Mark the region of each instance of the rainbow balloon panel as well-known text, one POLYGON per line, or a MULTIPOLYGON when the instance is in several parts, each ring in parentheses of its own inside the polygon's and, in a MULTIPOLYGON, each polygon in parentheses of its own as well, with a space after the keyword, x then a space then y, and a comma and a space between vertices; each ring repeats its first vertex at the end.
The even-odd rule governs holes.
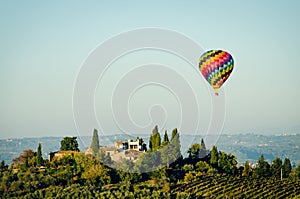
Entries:
POLYGON ((220 50, 210 50, 202 54, 199 60, 199 68, 203 76, 213 88, 216 92, 216 95, 218 90, 229 77, 233 69, 234 63, 232 56, 228 53, 224 51, 220 50))

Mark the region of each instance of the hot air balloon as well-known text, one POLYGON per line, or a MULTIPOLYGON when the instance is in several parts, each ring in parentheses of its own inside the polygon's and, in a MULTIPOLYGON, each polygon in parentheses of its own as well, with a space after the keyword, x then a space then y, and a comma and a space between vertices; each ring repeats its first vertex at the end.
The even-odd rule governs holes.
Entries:
POLYGON ((202 54, 200 58, 199 59, 199 68, 203 76, 207 81, 213 88, 215 91, 215 95, 218 96, 218 90, 229 77, 233 69, 234 63, 234 61, 232 57, 229 53, 222 50, 209 50, 202 54))

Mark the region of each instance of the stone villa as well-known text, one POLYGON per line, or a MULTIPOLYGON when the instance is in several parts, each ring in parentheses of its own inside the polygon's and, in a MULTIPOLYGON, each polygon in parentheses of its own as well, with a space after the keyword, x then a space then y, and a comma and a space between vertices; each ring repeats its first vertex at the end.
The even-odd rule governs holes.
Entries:
MULTIPOLYGON (((147 150, 146 145, 142 138, 137 137, 136 140, 130 139, 123 141, 118 141, 114 142, 114 146, 100 146, 100 150, 104 151, 106 155, 110 156, 111 160, 117 162, 124 159, 130 160, 134 162, 137 161, 139 155, 144 153, 147 150)), ((51 161, 54 159, 59 159, 65 155, 69 154, 73 154, 77 152, 74 151, 56 151, 48 153, 48 160, 51 161)), ((87 148, 85 151, 85 155, 93 155, 91 148, 87 148)))
MULTIPOLYGON (((123 159, 131 160, 131 161, 135 162, 138 158, 139 155, 144 153, 147 149, 145 144, 142 138, 137 137, 136 140, 128 139, 130 140, 122 141, 118 141, 114 142, 114 146, 104 146, 100 147, 100 150, 104 151, 106 154, 110 156, 113 161, 117 162, 123 159)), ((86 149, 85 154, 92 154, 92 153, 91 149, 86 149)))

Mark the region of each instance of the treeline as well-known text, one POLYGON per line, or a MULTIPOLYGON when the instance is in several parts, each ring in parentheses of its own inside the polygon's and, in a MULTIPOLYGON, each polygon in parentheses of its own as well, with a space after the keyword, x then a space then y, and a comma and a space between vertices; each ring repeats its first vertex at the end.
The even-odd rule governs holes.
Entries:
MULTIPOLYGON (((106 155, 100 151, 94 155, 85 155, 79 151, 76 137, 66 137, 61 142, 61 150, 68 151, 61 157, 49 161, 42 158, 42 144, 38 145, 36 153, 32 149, 26 150, 18 157, 13 160, 13 164, 8 166, 2 161, 0 168, 0 198, 116 198, 192 198, 196 196, 192 190, 200 189, 199 185, 206 182, 211 194, 215 193, 228 183, 232 183, 238 188, 238 184, 244 182, 250 183, 246 191, 251 192, 251 183, 260 181, 273 182, 280 187, 282 181, 292 193, 299 193, 300 167, 292 169, 289 159, 282 160, 277 157, 273 162, 269 163, 261 156, 255 167, 246 162, 244 167, 237 167, 236 156, 218 150, 215 145, 211 150, 206 149, 203 139, 197 143, 192 144, 189 149, 187 158, 183 158, 180 149, 181 145, 178 130, 174 129, 171 134, 170 139, 166 131, 162 139, 157 126, 153 130, 149 142, 149 148, 146 153, 140 155, 136 164, 129 160, 114 162, 106 155), (231 178, 230 182, 225 181, 231 178), (293 184, 298 185, 293 188, 293 184)), ((204 197, 207 192, 201 188, 202 192, 196 197, 204 197)), ((94 140, 95 150, 100 147, 94 140)), ((221 193, 226 196, 226 189, 221 193)), ((286 192, 288 197, 290 192, 286 192)), ((226 187, 231 191, 230 187, 226 187)))

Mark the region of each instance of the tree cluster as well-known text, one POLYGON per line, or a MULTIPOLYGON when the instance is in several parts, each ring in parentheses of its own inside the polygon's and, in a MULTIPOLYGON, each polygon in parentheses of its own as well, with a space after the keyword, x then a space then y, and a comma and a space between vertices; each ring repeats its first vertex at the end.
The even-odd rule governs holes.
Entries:
POLYGON ((264 158, 264 154, 263 156, 262 154, 257 163, 257 168, 254 169, 253 175, 259 177, 270 177, 272 176, 278 179, 287 178, 290 176, 292 169, 291 163, 289 159, 287 158, 285 158, 283 164, 282 161, 279 157, 277 157, 273 160, 271 164, 269 164, 264 158))

